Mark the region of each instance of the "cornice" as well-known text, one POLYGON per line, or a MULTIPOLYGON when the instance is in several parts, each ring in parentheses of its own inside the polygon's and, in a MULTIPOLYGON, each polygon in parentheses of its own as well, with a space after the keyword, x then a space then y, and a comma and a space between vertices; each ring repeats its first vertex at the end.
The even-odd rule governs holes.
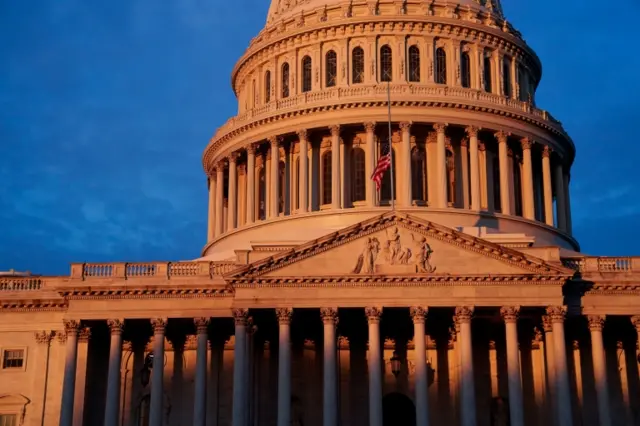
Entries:
POLYGON ((524 274, 494 275, 490 276, 484 275, 454 276, 433 274, 429 275, 368 275, 364 276, 358 275, 348 276, 342 275, 338 276, 284 277, 263 277, 229 278, 235 288, 269 288, 292 287, 299 288, 338 287, 342 288, 349 287, 446 287, 454 286, 456 287, 465 286, 482 287, 500 285, 529 285, 554 287, 564 285, 566 277, 559 275, 550 276, 546 275, 524 274))
POLYGON ((233 289, 227 286, 221 288, 218 286, 214 288, 200 287, 187 287, 183 286, 168 288, 151 288, 148 286, 133 287, 111 286, 100 287, 94 286, 87 286, 59 290, 60 294, 69 300, 105 299, 183 299, 204 298, 233 297, 233 289))
POLYGON ((44 300, 34 299, 32 300, 0 300, 0 312, 49 312, 66 311, 68 308, 68 302, 65 300, 52 300, 48 301, 44 300))

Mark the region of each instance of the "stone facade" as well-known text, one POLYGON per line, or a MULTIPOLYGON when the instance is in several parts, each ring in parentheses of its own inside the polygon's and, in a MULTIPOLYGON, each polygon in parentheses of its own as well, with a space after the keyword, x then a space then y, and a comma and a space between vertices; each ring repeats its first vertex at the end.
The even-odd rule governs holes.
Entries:
POLYGON ((526 425, 639 425, 640 377, 637 348, 640 331, 640 258, 593 257, 581 253, 571 231, 570 172, 576 149, 560 123, 534 103, 542 68, 536 55, 504 17, 498 0, 417 1, 272 0, 266 26, 252 42, 233 71, 232 84, 238 98, 238 114, 218 129, 202 155, 209 191, 207 243, 199 260, 151 263, 72 264, 69 276, 47 277, 12 272, 0 275, 0 426, 182 426, 249 426, 526 425), (370 176, 384 153, 383 145, 392 148, 392 164, 378 190, 370 176))

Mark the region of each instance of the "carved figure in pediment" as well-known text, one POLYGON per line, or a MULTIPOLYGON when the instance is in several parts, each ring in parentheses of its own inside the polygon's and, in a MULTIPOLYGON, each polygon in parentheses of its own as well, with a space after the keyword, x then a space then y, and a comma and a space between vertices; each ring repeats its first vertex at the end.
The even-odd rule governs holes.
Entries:
POLYGON ((371 274, 375 273, 375 266, 376 260, 380 251, 380 244, 379 240, 375 237, 371 237, 367 239, 367 240, 362 254, 358 257, 357 263, 353 271, 353 273, 357 274, 361 273, 364 268, 364 273, 371 274))
POLYGON ((402 247, 399 231, 397 227, 393 227, 389 233, 387 230, 387 239, 385 249, 385 258, 389 265, 400 264, 407 264, 412 255, 410 248, 402 247))
POLYGON ((424 236, 416 238, 414 234, 411 234, 413 242, 417 246, 415 262, 417 266, 419 273, 433 273, 436 268, 431 265, 430 261, 433 251, 424 236))

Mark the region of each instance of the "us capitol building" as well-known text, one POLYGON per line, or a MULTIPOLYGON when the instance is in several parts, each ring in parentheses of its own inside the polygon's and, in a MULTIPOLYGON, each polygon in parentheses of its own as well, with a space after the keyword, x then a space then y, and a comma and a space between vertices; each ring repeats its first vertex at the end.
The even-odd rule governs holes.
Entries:
POLYGON ((238 100, 238 113, 220 127, 204 150, 203 163, 209 190, 207 243, 199 260, 152 263, 74 263, 68 276, 49 277, 11 272, 0 274, 0 426, 263 426, 498 426, 640 425, 640 385, 637 350, 640 327, 640 257, 595 257, 582 254, 572 234, 569 182, 576 147, 557 119, 537 105, 535 93, 543 71, 538 57, 504 16, 499 0, 272 0, 265 27, 252 41, 232 72, 232 86, 238 100), (379 190, 371 176, 390 144, 394 166, 385 172, 379 190))

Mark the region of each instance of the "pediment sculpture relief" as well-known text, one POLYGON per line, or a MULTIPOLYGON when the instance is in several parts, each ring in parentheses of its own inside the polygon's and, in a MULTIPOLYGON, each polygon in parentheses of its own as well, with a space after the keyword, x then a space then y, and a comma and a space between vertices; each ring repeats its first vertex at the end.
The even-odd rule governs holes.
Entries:
POLYGON ((433 251, 424 236, 415 236, 412 232, 410 245, 404 245, 397 226, 386 230, 386 238, 382 244, 378 237, 367 237, 363 251, 358 257, 356 265, 352 272, 356 274, 399 273, 433 273, 437 269, 430 264, 433 251))

